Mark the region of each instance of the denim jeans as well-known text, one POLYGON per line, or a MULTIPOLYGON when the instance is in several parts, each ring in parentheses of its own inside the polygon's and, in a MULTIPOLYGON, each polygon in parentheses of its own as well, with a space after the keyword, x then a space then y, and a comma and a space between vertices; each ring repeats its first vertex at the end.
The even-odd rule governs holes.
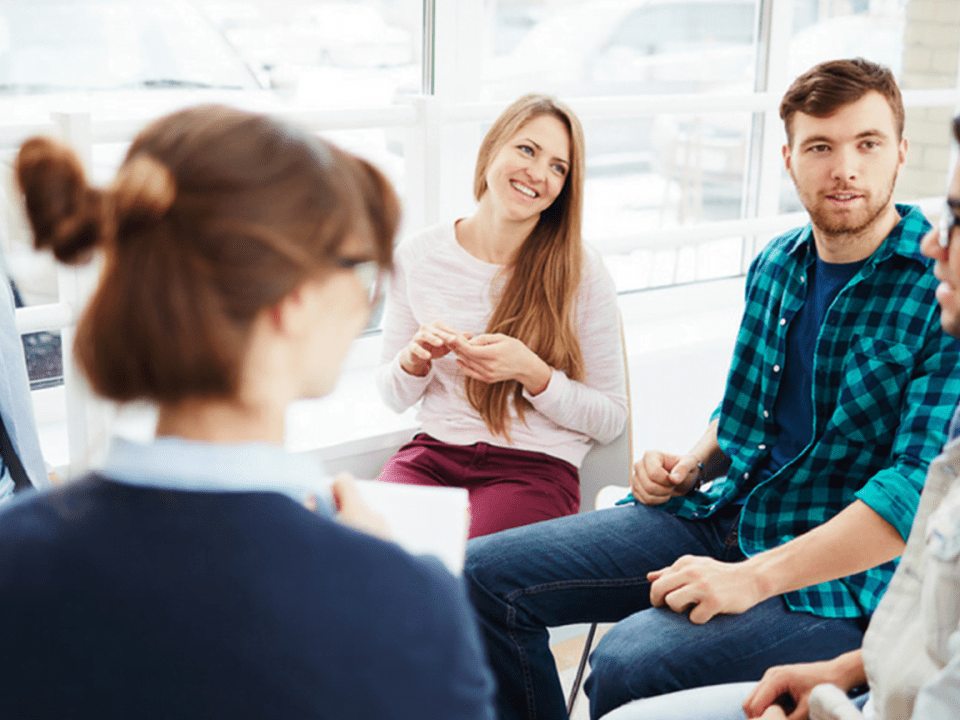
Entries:
POLYGON ((861 646, 863 622, 856 619, 831 619, 789 610, 781 597, 772 598, 739 615, 720 615, 704 625, 693 625, 685 615, 650 606, 647 572, 670 565, 682 555, 709 556, 728 563, 743 560, 736 535, 740 506, 729 506, 706 520, 683 520, 654 507, 636 504, 546 521, 469 541, 465 575, 486 643, 488 656, 498 682, 498 706, 501 720, 565 717, 564 699, 549 643, 547 627, 586 622, 616 622, 598 644, 591 657, 591 673, 585 684, 593 719, 633 699, 711 684, 756 680, 772 665, 830 658, 861 646))

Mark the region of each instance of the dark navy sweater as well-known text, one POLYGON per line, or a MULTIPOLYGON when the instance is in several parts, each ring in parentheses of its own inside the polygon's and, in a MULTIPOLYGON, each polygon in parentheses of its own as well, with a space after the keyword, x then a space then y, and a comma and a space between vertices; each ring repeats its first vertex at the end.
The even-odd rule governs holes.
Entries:
POLYGON ((93 475, 64 488, 17 502, 0 513, 0 718, 118 718, 256 718, 262 720, 305 718, 382 719, 492 718, 492 682, 462 584, 432 560, 415 558, 398 548, 311 513, 283 494, 268 492, 190 492, 129 486, 93 475))

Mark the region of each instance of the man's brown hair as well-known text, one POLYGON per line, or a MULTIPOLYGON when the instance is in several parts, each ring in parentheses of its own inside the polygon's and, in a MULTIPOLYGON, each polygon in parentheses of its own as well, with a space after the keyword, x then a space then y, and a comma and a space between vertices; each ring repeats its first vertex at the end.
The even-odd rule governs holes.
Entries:
POLYGON ((829 116, 843 106, 857 101, 871 91, 876 91, 885 97, 893 111, 898 141, 902 138, 905 121, 905 113, 901 94, 892 72, 884 66, 861 58, 828 61, 818 64, 794 80, 785 94, 780 106, 780 116, 784 123, 789 146, 793 144, 792 123, 793 116, 798 112, 820 118, 829 116))

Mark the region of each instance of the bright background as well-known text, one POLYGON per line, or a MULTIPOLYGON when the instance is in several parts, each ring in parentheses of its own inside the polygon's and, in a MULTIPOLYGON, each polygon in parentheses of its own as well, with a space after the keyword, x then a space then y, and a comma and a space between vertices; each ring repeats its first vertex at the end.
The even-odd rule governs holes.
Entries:
MULTIPOLYGON (((741 305, 742 275, 755 253, 774 235, 805 220, 782 166, 779 99, 792 78, 819 60, 860 55, 890 65, 900 80, 908 110, 909 163, 897 186, 897 200, 921 202, 932 218, 938 211, 952 152, 948 122, 957 109, 960 60, 960 1, 948 0, 215 0, 148 2, 133 0, 0 0, 0 156, 5 171, 0 208, 0 243, 23 303, 17 319, 25 337, 45 455, 67 475, 96 462, 117 420, 115 409, 93 401, 62 351, 97 270, 58 271, 49 260, 30 251, 8 166, 20 141, 37 132, 57 133, 77 145, 94 178, 106 182, 133 135, 148 119, 188 103, 225 102, 281 115, 370 158, 387 172, 405 199, 404 233, 472 213, 472 177, 477 148, 485 130, 507 103, 526 91, 556 93, 580 114, 587 132, 586 240, 601 251, 621 293, 632 380, 635 449, 661 445, 678 450, 698 436, 721 390, 741 305)), ((290 413, 288 445, 347 462, 389 446, 416 426, 412 411, 397 417, 380 404, 371 380, 380 355, 376 322, 354 346, 338 391, 323 400, 300 403, 290 413)), ((149 433, 149 409, 132 408, 119 415, 120 427, 132 435, 149 433)))

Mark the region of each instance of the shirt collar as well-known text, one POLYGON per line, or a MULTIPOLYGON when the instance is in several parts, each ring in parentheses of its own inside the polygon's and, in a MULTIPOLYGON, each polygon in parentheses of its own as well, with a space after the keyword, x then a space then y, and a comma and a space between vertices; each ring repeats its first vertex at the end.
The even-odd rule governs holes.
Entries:
POLYGON ((104 464, 98 474, 120 483, 151 488, 198 492, 276 492, 287 495, 300 504, 313 494, 323 509, 329 511, 330 482, 317 460, 305 454, 290 453, 278 446, 262 443, 217 444, 164 436, 145 444, 121 438, 114 438, 104 464))
MULTIPOLYGON (((925 266, 929 263, 920 251, 920 240, 932 227, 918 207, 905 204, 896 204, 896 208, 901 217, 899 223, 893 228, 884 241, 869 258, 870 264, 876 264, 895 254, 918 261, 925 266)), ((812 224, 808 223, 787 248, 787 253, 796 256, 799 261, 802 257, 802 253, 811 251, 813 242, 812 224)), ((814 257, 812 251, 808 257, 814 257)))

